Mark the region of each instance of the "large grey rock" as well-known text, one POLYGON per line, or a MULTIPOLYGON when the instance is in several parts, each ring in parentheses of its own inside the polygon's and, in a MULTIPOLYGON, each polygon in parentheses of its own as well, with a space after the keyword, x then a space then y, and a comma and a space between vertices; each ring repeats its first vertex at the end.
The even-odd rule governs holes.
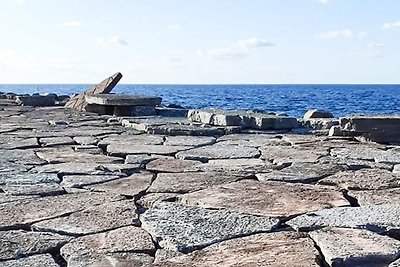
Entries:
POLYGON ((85 95, 85 101, 89 104, 103 105, 110 106, 155 106, 160 105, 162 100, 161 97, 141 96, 135 95, 113 94, 103 94, 95 94, 85 95))
POLYGON ((42 107, 49 106, 53 106, 56 104, 55 101, 55 97, 50 95, 46 96, 42 95, 35 95, 33 96, 17 96, 15 100, 17 104, 25 106, 35 106, 42 107))
POLYGON ((177 159, 170 157, 160 157, 146 164, 146 170, 157 172, 172 172, 176 173, 183 172, 194 172, 198 171, 198 168, 195 168, 201 164, 202 163, 198 161, 188 160, 183 160, 177 159))
POLYGON ((247 237, 237 238, 221 242, 183 256, 171 258, 163 261, 158 262, 152 266, 167 267, 200 266, 198 267, 219 266, 223 267, 234 266, 265 266, 269 267, 282 266, 315 267, 320 266, 317 262, 317 252, 311 239, 304 235, 298 233, 288 232, 280 232, 276 233, 265 233, 253 235, 247 237))
POLYGON ((132 225, 134 221, 138 219, 135 206, 133 201, 129 201, 115 201, 88 208, 84 210, 72 213, 71 215, 65 217, 61 217, 43 221, 33 225, 32 228, 39 231, 49 232, 53 232, 61 234, 74 235, 84 235, 107 231, 125 226, 132 225))
POLYGON ((189 149, 193 147, 187 146, 177 146, 155 145, 144 145, 146 144, 140 145, 141 144, 135 145, 131 145, 127 146, 126 144, 111 144, 107 146, 107 151, 110 155, 125 156, 131 154, 145 154, 168 155, 173 155, 180 151, 188 150, 189 149))
POLYGON ((151 263, 151 257, 139 257, 142 255, 128 255, 131 254, 154 253, 155 249, 154 245, 149 234, 139 227, 129 226, 124 227, 102 233, 80 237, 73 240, 61 248, 61 255, 67 262, 69 266, 114 266, 113 261, 118 267, 121 262, 129 263, 129 258, 133 259, 132 262, 137 264, 132 266, 142 266, 144 262, 151 263))
POLYGON ((220 126, 241 126, 242 124, 242 120, 240 116, 234 112, 225 111, 221 110, 189 110, 187 115, 188 119, 194 122, 196 122, 213 125, 220 126))
POLYGON ((73 140, 77 143, 81 145, 96 145, 98 143, 99 139, 95 137, 91 136, 78 136, 73 138, 73 140))
POLYGON ((50 254, 41 254, 39 255, 35 255, 23 258, 21 258, 14 260, 10 260, 2 262, 1 261, 1 266, 4 267, 44 267, 42 266, 51 267, 59 267, 59 266, 54 260, 50 254))
POLYGON ((364 229, 379 233, 392 232, 398 234, 400 229, 400 223, 398 219, 400 215, 400 206, 396 204, 387 204, 383 205, 374 205, 363 207, 340 207, 321 210, 307 214, 302 215, 290 220, 286 223, 295 229, 300 231, 317 229, 329 226, 345 228, 364 229))
POLYGON ((369 190, 386 189, 400 187, 400 175, 391 172, 386 170, 380 169, 362 169, 357 171, 341 172, 331 176, 324 178, 317 183, 324 185, 334 185, 341 188, 345 189, 354 190, 369 190))
POLYGON ((333 190, 329 188, 311 185, 295 184, 290 184, 274 182, 260 182, 252 180, 243 180, 237 182, 215 186, 207 189, 183 195, 181 198, 184 203, 190 205, 198 205, 204 208, 225 209, 238 212, 275 217, 287 217, 321 209, 349 205, 340 192, 333 190))
POLYGON ((20 230, 13 230, 9 231, 0 231, 0 262, 6 260, 17 259, 21 257, 25 257, 30 255, 47 253, 62 246, 72 239, 71 237, 59 235, 53 233, 35 232, 20 230))
POLYGON ((252 147, 243 147, 231 145, 225 145, 217 143, 217 144, 190 149, 191 150, 182 151, 176 154, 176 158, 180 159, 189 160, 197 160, 205 162, 212 159, 225 159, 248 158, 254 158, 260 156, 260 151, 252 147))
POLYGON ((334 117, 332 113, 327 111, 315 109, 310 109, 304 114, 303 119, 306 120, 314 118, 332 118, 334 117))
POLYGON ((375 267, 386 266, 400 256, 400 241, 365 230, 361 229, 327 228, 316 231, 310 233, 310 237, 314 240, 324 256, 326 262, 331 266, 343 267, 350 266, 362 266, 375 267))
POLYGON ((317 181, 323 178, 334 174, 338 172, 346 170, 346 166, 340 165, 331 164, 311 163, 294 162, 292 165, 281 170, 273 170, 269 172, 261 173, 257 173, 256 176, 259 181, 264 181, 269 180, 273 181, 296 182, 302 182, 306 183, 313 182, 317 181))
POLYGON ((185 252, 225 240, 236 237, 262 232, 268 232, 276 227, 278 220, 265 217, 255 216, 226 211, 212 210, 203 209, 198 207, 191 207, 176 203, 158 202, 150 209, 141 215, 142 228, 151 234, 154 240, 157 240, 161 248, 185 252))

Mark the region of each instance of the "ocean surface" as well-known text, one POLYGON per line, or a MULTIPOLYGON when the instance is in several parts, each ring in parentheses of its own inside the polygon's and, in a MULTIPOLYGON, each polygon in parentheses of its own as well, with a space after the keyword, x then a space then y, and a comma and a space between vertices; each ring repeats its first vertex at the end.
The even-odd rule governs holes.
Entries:
MULTIPOLYGON (((111 92, 115 93, 162 96, 164 105, 177 104, 189 108, 218 108, 230 110, 234 109, 251 110, 256 110, 268 112, 284 113, 292 116, 301 117, 309 108, 316 108, 331 111, 336 117, 354 114, 400 114, 400 85, 148 85, 120 84, 111 92)), ((88 90, 93 85, 87 84, 64 84, 54 85, 50 84, 30 85, 0 85, 0 92, 29 93, 55 93, 59 95, 66 94, 70 95, 88 90)))

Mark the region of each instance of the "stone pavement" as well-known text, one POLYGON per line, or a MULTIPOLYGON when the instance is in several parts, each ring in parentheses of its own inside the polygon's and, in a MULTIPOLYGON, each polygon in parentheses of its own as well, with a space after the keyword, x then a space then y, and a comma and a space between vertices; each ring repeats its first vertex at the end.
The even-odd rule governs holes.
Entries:
POLYGON ((35 107, 17 106, 11 99, 0 99, 0 266, 254 266, 397 266, 400 253, 400 147, 356 141, 353 137, 334 137, 296 134, 286 131, 258 131, 234 134, 230 126, 205 127, 181 118, 136 119, 94 115, 57 107, 35 107), (148 134, 134 128, 132 124, 161 129, 163 134, 148 134))

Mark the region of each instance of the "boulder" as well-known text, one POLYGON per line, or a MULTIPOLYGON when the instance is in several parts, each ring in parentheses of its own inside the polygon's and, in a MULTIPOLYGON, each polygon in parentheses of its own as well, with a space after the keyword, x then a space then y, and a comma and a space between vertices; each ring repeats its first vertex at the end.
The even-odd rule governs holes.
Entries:
POLYGON ((16 101, 17 104, 24 106, 33 106, 40 107, 51 106, 55 106, 55 97, 50 95, 46 96, 36 95, 38 96, 17 96, 15 101, 16 101))
POLYGON ((315 118, 334 118, 333 114, 330 112, 322 110, 314 109, 310 109, 304 114, 303 119, 306 120, 307 120, 315 118))

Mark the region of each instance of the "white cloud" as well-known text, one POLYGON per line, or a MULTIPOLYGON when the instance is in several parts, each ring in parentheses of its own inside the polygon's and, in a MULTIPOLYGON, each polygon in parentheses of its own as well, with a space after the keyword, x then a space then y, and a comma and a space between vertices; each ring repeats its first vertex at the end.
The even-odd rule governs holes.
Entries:
POLYGON ((393 29, 400 29, 400 21, 397 21, 395 22, 386 23, 381 27, 386 30, 393 29))
POLYGON ((325 5, 329 4, 330 0, 318 0, 318 2, 319 2, 324 5, 325 5))
POLYGON ((198 53, 199 55, 209 59, 212 60, 233 61, 239 60, 244 58, 248 56, 248 52, 239 49, 225 48, 217 48, 219 49, 203 50, 199 50, 198 53))
POLYGON ((249 38, 251 39, 239 40, 239 45, 242 47, 251 48, 264 47, 268 47, 275 46, 275 44, 271 42, 264 40, 256 38, 249 38))
POLYGON ((357 32, 353 32, 352 30, 348 29, 343 29, 345 30, 340 30, 330 31, 318 34, 317 33, 314 37, 318 39, 326 39, 345 38, 350 38, 352 37, 363 38, 367 37, 368 33, 363 31, 357 32))
POLYGON ((97 43, 104 45, 111 44, 128 45, 128 42, 120 37, 118 36, 114 36, 110 38, 101 38, 97 39, 97 43))
POLYGON ((26 0, 13 0, 16 4, 20 5, 24 5, 26 2, 26 0))
POLYGON ((62 26, 69 27, 81 27, 82 25, 83 24, 79 21, 69 21, 62 23, 62 26))
POLYGON ((181 31, 182 29, 181 25, 177 24, 169 24, 167 27, 169 31, 178 32, 176 31, 181 31))

